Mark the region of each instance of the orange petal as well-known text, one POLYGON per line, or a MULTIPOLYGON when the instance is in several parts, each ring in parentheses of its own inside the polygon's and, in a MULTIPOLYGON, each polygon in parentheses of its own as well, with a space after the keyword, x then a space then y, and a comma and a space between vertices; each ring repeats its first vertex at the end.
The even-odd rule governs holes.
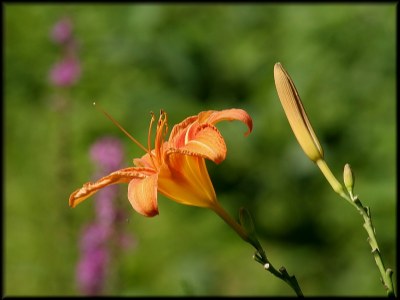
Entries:
POLYGON ((133 208, 139 213, 147 217, 152 217, 158 214, 157 195, 157 187, 158 173, 153 175, 142 179, 135 179, 131 180, 128 186, 128 198, 133 208))
MULTIPOLYGON (((137 158, 133 159, 133 162, 135 166, 140 167, 144 167, 151 168, 153 167, 151 159, 149 154, 148 153, 144 155, 140 158, 137 158)), ((152 152, 154 152, 153 150, 152 152)))
POLYGON ((186 133, 190 127, 194 124, 197 124, 198 117, 196 116, 192 116, 187 118, 183 121, 173 127, 170 134, 169 141, 174 147, 178 147, 185 144, 185 139, 186 133))
POLYGON ((204 207, 212 207, 216 201, 216 197, 214 189, 208 173, 204 158, 200 157, 190 156, 179 153, 170 153, 166 159, 166 163, 160 171, 158 179, 158 189, 161 193, 179 203, 189 205, 204 207))
POLYGON ((145 178, 147 175, 155 173, 152 169, 144 168, 138 168, 130 167, 132 168, 127 168, 116 171, 100 179, 93 183, 91 182, 85 183, 82 188, 78 189, 71 194, 69 200, 69 205, 72 207, 76 207, 80 203, 95 193, 100 189, 106 186, 113 184, 122 183, 126 183, 130 182, 133 178, 145 178))
POLYGON ((203 157, 211 160, 218 164, 225 159, 227 150, 225 142, 222 136, 216 127, 210 124, 202 124, 195 127, 195 131, 193 133, 190 129, 187 133, 186 140, 184 145, 176 149, 172 149, 171 152, 178 152, 186 155, 203 157))
POLYGON ((246 136, 251 133, 253 125, 252 119, 247 112, 241 109, 226 109, 228 110, 216 111, 207 111, 199 113, 198 117, 198 121, 200 124, 205 123, 209 123, 214 125, 219 122, 225 120, 230 121, 237 120, 242 122, 248 126, 248 130, 245 134, 246 136))

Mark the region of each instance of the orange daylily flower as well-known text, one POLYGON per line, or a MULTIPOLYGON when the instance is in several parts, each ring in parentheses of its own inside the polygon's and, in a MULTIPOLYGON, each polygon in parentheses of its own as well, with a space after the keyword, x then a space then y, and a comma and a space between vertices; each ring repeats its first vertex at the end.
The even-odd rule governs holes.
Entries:
POLYGON ((166 112, 161 111, 157 126, 154 144, 154 149, 151 149, 151 138, 152 126, 155 120, 153 115, 150 123, 147 149, 132 138, 139 146, 147 152, 143 157, 133 160, 135 166, 115 171, 93 183, 85 183, 83 187, 73 192, 69 199, 69 206, 74 207, 104 187, 112 184, 123 183, 128 183, 128 198, 133 208, 139 213, 145 216, 151 217, 158 214, 157 191, 178 203, 215 209, 220 206, 217 202, 216 195, 205 164, 205 158, 218 164, 225 159, 227 151, 226 144, 219 130, 215 127, 216 123, 225 120, 232 121, 237 119, 248 126, 247 136, 252 130, 252 119, 243 109, 229 109, 220 111, 204 111, 195 116, 189 117, 173 127, 169 139, 165 140, 168 129, 166 112))

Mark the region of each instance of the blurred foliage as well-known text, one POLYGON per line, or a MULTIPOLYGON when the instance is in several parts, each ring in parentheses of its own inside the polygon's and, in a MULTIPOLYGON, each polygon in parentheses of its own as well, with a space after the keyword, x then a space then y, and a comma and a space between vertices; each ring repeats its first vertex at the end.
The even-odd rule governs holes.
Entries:
MULTIPOLYGON (((221 165, 207 164, 221 205, 237 218, 239 207, 244 206, 252 212, 260 239, 272 263, 278 267, 284 265, 291 274, 295 274, 306 296, 385 295, 362 225, 362 219, 353 208, 335 194, 318 169, 302 152, 291 131, 276 93, 273 76, 274 63, 280 61, 294 80, 314 128, 325 151, 327 163, 340 181, 345 163, 351 164, 356 176, 355 193, 371 208, 379 242, 386 266, 393 268, 396 280, 396 175, 395 4, 325 4, 321 5, 267 4, 214 5, 196 4, 116 4, 16 4, 6 3, 4 7, 4 73, 5 211, 4 294, 10 296, 78 295, 75 280, 75 266, 79 255, 78 242, 81 229, 93 216, 93 204, 90 199, 73 210, 68 207, 69 194, 91 178, 94 168, 87 154, 91 144, 101 135, 113 135, 122 138, 127 153, 126 166, 143 152, 90 104, 95 100, 140 141, 146 142, 150 111, 168 111, 170 128, 186 117, 208 109, 244 108, 253 118, 255 131, 248 137, 243 137, 246 128, 238 122, 218 125, 227 141, 228 157, 221 165), (59 48, 49 38, 51 28, 62 16, 70 16, 74 25, 74 34, 78 41, 82 73, 79 83, 68 89, 54 88, 48 81, 49 69, 60 56, 59 48), (62 114, 53 107, 54 96, 61 93, 69 97, 68 108, 62 114)), ((151 219, 135 214, 127 200, 124 186, 120 201, 131 214, 125 225, 138 242, 136 248, 117 257, 107 288, 107 294, 126 296, 153 295, 294 295, 287 285, 262 269, 252 258, 253 249, 245 243, 211 211, 177 204, 160 195, 160 215, 151 219)))

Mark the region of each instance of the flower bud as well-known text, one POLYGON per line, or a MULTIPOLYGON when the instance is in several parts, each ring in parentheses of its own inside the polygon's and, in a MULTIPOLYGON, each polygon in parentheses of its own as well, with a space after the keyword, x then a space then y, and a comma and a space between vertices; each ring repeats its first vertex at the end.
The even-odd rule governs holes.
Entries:
POLYGON ((354 184, 355 178, 354 180, 354 175, 352 171, 351 166, 348 164, 347 163, 344 167, 343 177, 345 186, 350 194, 351 195, 352 195, 354 184))
POLYGON ((312 161, 316 162, 321 159, 323 159, 323 150, 317 138, 309 121, 301 100, 294 84, 290 77, 280 63, 276 63, 274 67, 274 73, 275 83, 278 95, 293 132, 301 147, 305 153, 312 161))

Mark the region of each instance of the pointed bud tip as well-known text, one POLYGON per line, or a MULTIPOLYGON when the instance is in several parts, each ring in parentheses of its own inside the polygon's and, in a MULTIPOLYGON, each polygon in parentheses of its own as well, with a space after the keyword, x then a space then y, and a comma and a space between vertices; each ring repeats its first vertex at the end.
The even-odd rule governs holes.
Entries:
POLYGON ((278 71, 282 71, 283 69, 283 68, 280 62, 276 62, 278 63, 275 63, 274 68, 274 74, 276 78, 276 76, 278 71))

